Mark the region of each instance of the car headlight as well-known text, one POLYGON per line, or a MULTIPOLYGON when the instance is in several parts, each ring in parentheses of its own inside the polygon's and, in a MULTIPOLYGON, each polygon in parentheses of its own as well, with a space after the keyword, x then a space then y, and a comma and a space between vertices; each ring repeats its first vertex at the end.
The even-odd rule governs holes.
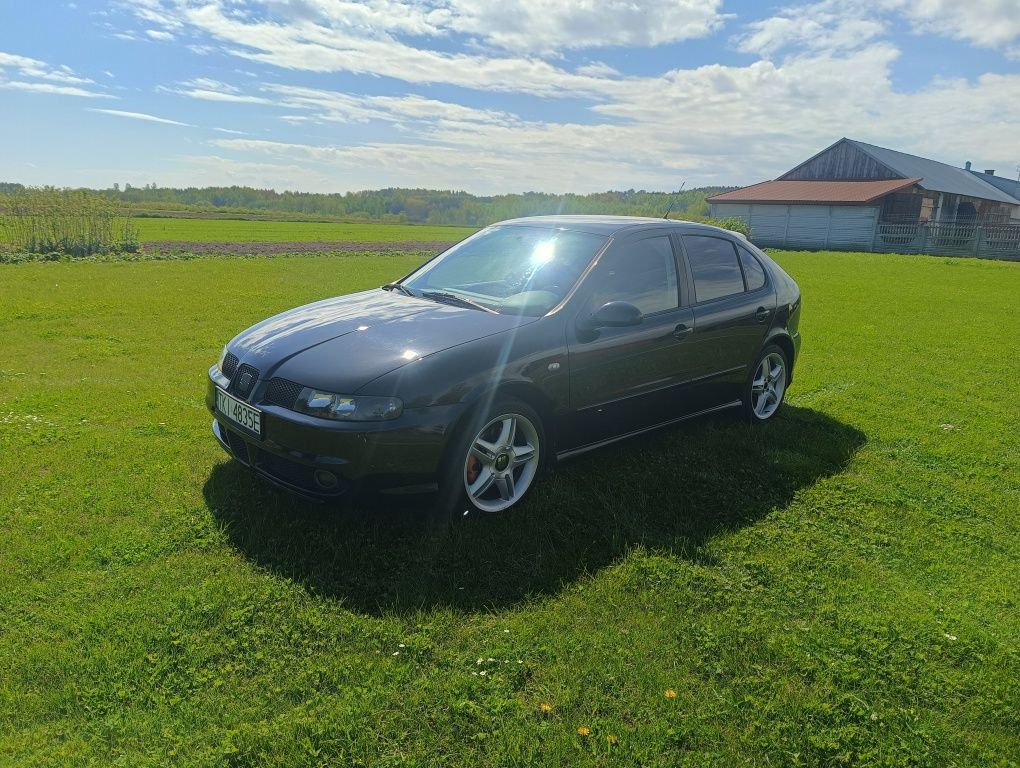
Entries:
POLYGON ((217 368, 222 374, 224 360, 228 352, 227 346, 225 345, 222 350, 217 363, 217 368))
POLYGON ((304 388, 299 396, 294 406, 294 410, 318 417, 344 421, 377 421, 396 419, 402 412, 403 404, 400 399, 392 397, 349 396, 308 388, 304 388))

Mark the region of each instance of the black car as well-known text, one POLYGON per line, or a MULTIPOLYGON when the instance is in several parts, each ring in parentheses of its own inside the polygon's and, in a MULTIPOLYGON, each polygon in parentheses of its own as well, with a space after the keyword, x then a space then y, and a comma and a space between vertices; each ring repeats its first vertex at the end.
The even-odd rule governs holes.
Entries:
POLYGON ((739 407, 752 422, 770 420, 782 404, 799 348, 800 290, 792 278, 741 235, 707 225, 667 220, 604 216, 549 216, 517 219, 486 227, 399 280, 382 287, 318 302, 267 319, 233 338, 209 373, 207 404, 214 417, 213 432, 229 454, 269 480, 302 496, 331 500, 364 488, 389 493, 440 491, 440 507, 446 510, 500 512, 519 502, 549 462, 702 414, 739 407))

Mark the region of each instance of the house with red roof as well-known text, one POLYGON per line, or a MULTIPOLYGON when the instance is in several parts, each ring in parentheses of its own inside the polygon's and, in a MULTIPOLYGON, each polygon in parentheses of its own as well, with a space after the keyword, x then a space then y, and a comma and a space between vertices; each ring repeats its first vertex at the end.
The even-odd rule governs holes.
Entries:
POLYGON ((842 249, 939 253, 1011 258, 1020 258, 1020 182, 996 174, 995 170, 973 171, 970 161, 959 167, 850 139, 843 138, 776 179, 709 197, 712 217, 741 219, 749 225, 753 241, 764 246, 810 249, 842 249))

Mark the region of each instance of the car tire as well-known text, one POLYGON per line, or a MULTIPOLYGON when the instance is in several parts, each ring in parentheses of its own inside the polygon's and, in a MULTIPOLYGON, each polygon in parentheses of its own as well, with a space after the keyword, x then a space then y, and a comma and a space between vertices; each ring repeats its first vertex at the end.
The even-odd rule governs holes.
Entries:
POLYGON ((779 346, 771 344, 763 348, 757 357, 749 375, 743 398, 743 409, 745 417, 750 423, 761 423, 772 419, 779 411, 784 401, 790 378, 790 366, 786 352, 779 346))
POLYGON ((440 527, 472 515, 505 513, 518 504, 540 478, 547 459, 546 431, 540 415, 525 401, 510 397, 499 397, 487 406, 483 405, 473 409, 462 422, 450 443, 444 459, 439 485, 439 491, 432 523, 440 527))

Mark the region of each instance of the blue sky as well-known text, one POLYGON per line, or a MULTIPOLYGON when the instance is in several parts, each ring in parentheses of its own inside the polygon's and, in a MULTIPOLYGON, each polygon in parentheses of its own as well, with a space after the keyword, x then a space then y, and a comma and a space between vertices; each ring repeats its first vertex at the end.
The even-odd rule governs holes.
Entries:
POLYGON ((0 180, 68 186, 239 184, 310 191, 344 191, 392 186, 464 189, 473 193, 586 191, 750 183, 774 177, 844 135, 961 165, 966 160, 1016 178, 1020 154, 1020 0, 819 0, 776 4, 731 0, 564 1, 542 0, 162 0, 0 2, 0 180))

